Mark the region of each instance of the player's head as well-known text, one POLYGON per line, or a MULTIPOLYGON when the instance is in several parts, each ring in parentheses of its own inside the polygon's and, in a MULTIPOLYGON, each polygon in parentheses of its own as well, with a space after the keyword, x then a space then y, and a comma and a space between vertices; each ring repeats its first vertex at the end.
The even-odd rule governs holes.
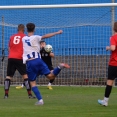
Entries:
POLYGON ((25 30, 25 26, 23 24, 19 24, 18 27, 18 32, 24 32, 25 30))
POLYGON ((116 31, 117 33, 117 22, 115 22, 114 25, 113 29, 115 33, 116 31))
POLYGON ((40 47, 43 48, 46 46, 46 42, 43 40, 41 41, 40 42, 40 47))
POLYGON ((33 23, 29 23, 25 26, 27 27, 27 31, 28 33, 33 32, 34 32, 35 28, 35 24, 33 23))

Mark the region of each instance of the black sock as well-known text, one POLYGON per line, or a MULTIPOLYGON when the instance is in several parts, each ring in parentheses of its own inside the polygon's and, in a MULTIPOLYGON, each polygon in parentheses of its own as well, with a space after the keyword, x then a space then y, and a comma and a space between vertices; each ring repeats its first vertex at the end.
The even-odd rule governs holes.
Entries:
POLYGON ((25 83, 23 83, 23 86, 25 86, 25 83))
POLYGON ((5 79, 4 84, 4 86, 5 96, 8 96, 10 86, 11 80, 9 79, 5 79))
POLYGON ((53 79, 49 81, 49 83, 53 83, 54 81, 54 79, 53 79))
POLYGON ((108 85, 106 85, 105 93, 105 97, 108 98, 109 98, 112 88, 112 86, 108 85))
POLYGON ((31 86, 28 80, 28 78, 26 79, 24 79, 24 86, 26 87, 28 94, 28 95, 32 95, 31 90, 31 86))

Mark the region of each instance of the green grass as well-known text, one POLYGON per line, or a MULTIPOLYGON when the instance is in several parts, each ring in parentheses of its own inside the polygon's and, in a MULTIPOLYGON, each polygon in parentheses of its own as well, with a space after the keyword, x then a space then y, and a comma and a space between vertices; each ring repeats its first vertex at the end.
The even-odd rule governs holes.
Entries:
POLYGON ((104 107, 100 105, 97 103, 97 99, 103 99, 104 91, 105 88, 103 87, 74 87, 70 86, 52 87, 55 89, 51 90, 49 90, 45 87, 43 86, 39 87, 39 88, 42 94, 44 101, 45 104, 42 106, 35 106, 34 103, 38 100, 36 99, 28 99, 27 93, 25 89, 26 88, 17 90, 15 87, 11 87, 10 90, 9 95, 10 95, 8 99, 3 99, 4 93, 4 88, 2 87, 0 87, 0 117, 117 117, 117 91, 116 87, 114 88, 113 89, 110 98, 108 107, 104 107))

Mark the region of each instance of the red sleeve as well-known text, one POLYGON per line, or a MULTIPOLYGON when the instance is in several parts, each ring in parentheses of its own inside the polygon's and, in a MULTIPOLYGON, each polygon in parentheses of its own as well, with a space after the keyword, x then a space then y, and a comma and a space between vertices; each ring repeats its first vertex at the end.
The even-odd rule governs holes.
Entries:
POLYGON ((117 43, 114 37, 112 36, 110 40, 110 45, 115 45, 116 47, 117 43))

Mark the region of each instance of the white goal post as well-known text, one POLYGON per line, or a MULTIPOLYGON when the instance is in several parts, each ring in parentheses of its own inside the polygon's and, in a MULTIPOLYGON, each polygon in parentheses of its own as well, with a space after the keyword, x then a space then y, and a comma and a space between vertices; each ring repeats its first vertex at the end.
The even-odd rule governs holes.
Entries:
POLYGON ((96 4, 67 4, 53 5, 23 5, 9 6, 0 6, 0 9, 29 9, 30 8, 32 9, 35 8, 33 9, 38 8, 43 8, 41 9, 46 8, 77 8, 92 7, 113 7, 111 6, 116 7, 117 5, 117 3, 98 3, 96 4))
MULTIPOLYGON (((28 5, 6 6, 0 6, 0 14, 1 18, 0 23, 0 54, 1 60, 4 56, 5 60, 1 62, 0 73, 0 84, 3 85, 6 74, 7 61, 8 55, 8 45, 9 37, 17 32, 17 28, 18 24, 27 24, 28 22, 32 22, 36 24, 36 32, 34 33, 41 35, 52 32, 57 31, 61 29, 63 30, 63 34, 55 36, 50 39, 45 40, 47 44, 53 45, 53 51, 55 54, 55 58, 52 60, 54 68, 60 62, 65 62, 70 64, 71 69, 67 70, 63 70, 57 77, 52 85, 86 85, 90 86, 95 85, 105 85, 107 76, 108 61, 110 53, 105 51, 105 46, 109 44, 109 39, 113 32, 112 29, 114 23, 117 16, 116 10, 117 3, 98 3, 96 4, 76 4, 42 5, 28 5)), ((22 80, 17 70, 12 83, 14 85, 22 84, 22 80)), ((37 83, 40 85, 46 85, 48 81, 44 76, 40 76, 37 79, 37 83)))

